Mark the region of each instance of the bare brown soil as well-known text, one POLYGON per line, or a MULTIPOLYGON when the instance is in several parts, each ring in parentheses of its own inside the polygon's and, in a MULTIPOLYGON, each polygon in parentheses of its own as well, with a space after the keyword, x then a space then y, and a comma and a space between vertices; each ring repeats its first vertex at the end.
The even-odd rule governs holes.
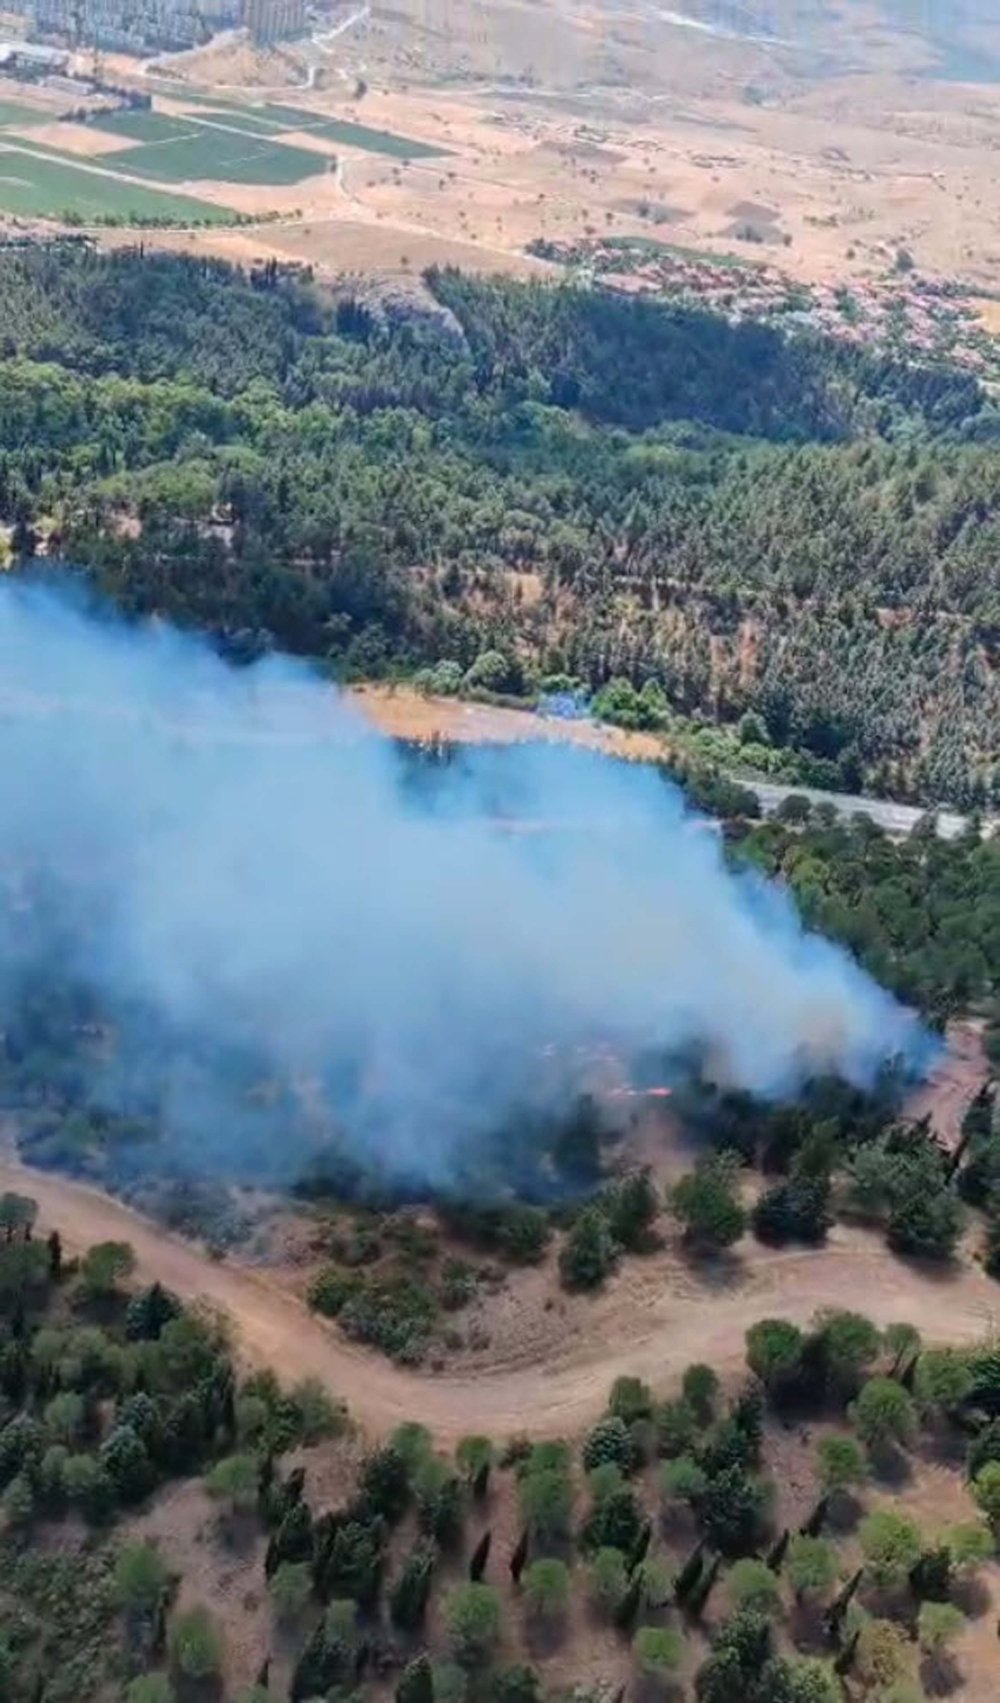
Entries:
POLYGON ((133 139, 101 131, 90 125, 56 122, 55 123, 26 127, 15 133, 19 139, 30 145, 37 144, 85 159, 97 159, 130 149, 135 145, 133 139))
POLYGON ((651 760, 665 756, 666 744, 658 735, 632 732, 587 721, 563 720, 526 711, 449 699, 427 697, 407 687, 362 686, 349 693, 350 699, 387 737, 420 741, 451 740, 461 743, 489 743, 512 744, 536 741, 568 742, 620 757, 651 760))
MULTIPOLYGON (((446 151, 440 159, 398 164, 338 143, 339 172, 279 191, 217 185, 202 192, 246 211, 278 210, 298 223, 261 229, 257 254, 302 256, 325 268, 396 273, 448 257, 448 244, 479 254, 495 269, 521 268, 525 245, 537 237, 569 242, 587 235, 645 235, 713 253, 735 252, 750 263, 776 258, 788 273, 814 283, 883 275, 902 248, 928 273, 977 279, 992 292, 1000 243, 1000 186, 993 168, 1000 84, 915 76, 935 58, 919 31, 895 29, 869 0, 849 0, 847 22, 817 3, 809 22, 793 6, 766 8, 774 41, 715 37, 677 25, 676 14, 650 0, 500 1, 486 9, 471 0, 374 0, 368 15, 325 44, 290 44, 269 54, 252 53, 240 32, 231 32, 173 66, 194 92, 276 99, 434 143, 446 151), (765 244, 742 241, 740 208, 766 211, 765 244), (383 225, 393 239, 373 250, 364 244, 363 231, 383 225), (342 243, 325 230, 330 222, 345 225, 342 243)), ((150 86, 133 60, 108 56, 116 77, 150 86)), ((983 22, 984 48, 1000 59, 1000 29, 983 22)))
POLYGON ((925 1083, 908 1099, 905 1115, 915 1121, 930 1116, 933 1129, 941 1141, 952 1151, 958 1146, 963 1119, 971 1102, 990 1077, 990 1065, 984 1049, 984 1026, 979 1020, 970 1019, 949 1024, 947 1049, 925 1083))
POLYGON ((599 1414, 614 1376, 629 1372, 663 1387, 696 1358, 725 1370, 742 1364, 745 1330, 762 1316, 779 1314, 804 1324, 821 1307, 861 1305, 880 1326, 903 1319, 917 1324, 929 1340, 973 1343, 993 1329, 999 1309, 997 1288, 974 1265, 963 1266, 949 1276, 929 1276, 895 1259, 877 1239, 858 1229, 838 1227, 823 1250, 774 1252, 748 1245, 745 1255, 696 1270, 670 1251, 628 1265, 596 1300, 575 1302, 537 1360, 537 1344, 523 1348, 518 1337, 471 1374, 436 1375, 399 1368, 344 1340, 272 1279, 233 1260, 215 1261, 120 1203, 78 1183, 7 1160, 0 1162, 0 1184, 37 1198, 45 1224, 56 1225, 74 1250, 108 1239, 128 1240, 135 1250, 140 1281, 158 1279, 189 1301, 199 1300, 229 1319, 236 1342, 250 1362, 274 1366, 287 1381, 314 1374, 345 1399, 362 1425, 378 1434, 418 1414, 443 1443, 476 1429, 500 1436, 520 1431, 540 1435, 573 1434, 599 1414))

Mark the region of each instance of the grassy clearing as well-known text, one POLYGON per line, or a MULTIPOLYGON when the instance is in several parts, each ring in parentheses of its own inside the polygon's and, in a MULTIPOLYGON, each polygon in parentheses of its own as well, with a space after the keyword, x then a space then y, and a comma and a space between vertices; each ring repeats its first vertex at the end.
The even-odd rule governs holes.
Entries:
POLYGON ((203 127, 198 134, 185 135, 162 143, 151 143, 123 151, 115 156, 115 164, 123 171, 161 181, 182 181, 206 180, 254 185, 276 186, 297 184, 326 170, 334 162, 309 151, 270 141, 203 127))
POLYGON ((327 139, 374 153, 381 153, 392 157, 414 159, 440 156, 446 151, 431 145, 346 120, 327 118, 317 112, 268 104, 265 110, 285 127, 309 132, 327 139))
POLYGON ((58 116, 55 112, 48 113, 5 99, 0 99, 0 128, 16 127, 21 128, 33 124, 46 124, 58 116))
POLYGON ((133 139, 138 142, 159 142, 190 135, 195 122, 151 110, 133 109, 122 109, 98 116, 92 122, 93 127, 103 132, 133 139))
POLYGON ((84 224, 114 217, 127 222, 226 223, 233 219, 232 211, 186 196, 169 193, 125 182, 53 153, 28 153, 0 144, 0 208, 11 213, 84 224))
POLYGON ((204 109, 194 121, 204 120, 206 124, 212 123, 223 124, 236 128, 245 133, 268 137, 275 139, 287 127, 266 118, 258 112, 254 112, 236 106, 223 109, 204 109))
POLYGON ((602 239, 603 247, 627 251, 632 250, 652 254, 662 254, 680 260, 744 270, 753 269, 756 263, 733 254, 727 253, 720 254, 646 236, 621 236, 602 239))

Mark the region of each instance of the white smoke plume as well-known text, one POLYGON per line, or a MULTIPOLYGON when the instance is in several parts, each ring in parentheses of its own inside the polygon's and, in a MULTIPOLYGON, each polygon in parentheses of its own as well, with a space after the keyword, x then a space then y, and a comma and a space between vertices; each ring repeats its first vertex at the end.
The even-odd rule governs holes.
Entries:
MULTIPOLYGON (((925 1042, 920 1025, 834 945, 803 930, 792 904, 776 887, 728 872, 716 834, 704 830, 658 773, 556 748, 522 748, 500 771, 487 754, 468 753, 428 789, 337 692, 298 663, 272 657, 235 672, 199 641, 159 623, 134 628, 40 587, 13 583, 0 589, 0 872, 10 887, 27 871, 51 871, 76 899, 67 950, 106 1008, 122 1015, 118 1050, 93 1093, 140 1069, 185 1153, 216 1164, 254 1142, 244 1080, 186 1072, 170 1057, 127 1056, 137 1011, 167 1032, 194 1036, 215 1059, 253 1055, 276 1082, 329 1084, 336 1125, 379 1172, 446 1184, 479 1140, 531 1094, 540 1056, 606 1043, 625 1059, 645 1049, 698 1048, 728 1083, 768 1095, 792 1093, 811 1072, 830 1069, 864 1085, 891 1054, 919 1061, 925 1042)), ((260 1165, 292 1175, 304 1155, 272 1119, 260 1165)), ((23 922, 0 970, 0 1023, 25 957, 23 922)))

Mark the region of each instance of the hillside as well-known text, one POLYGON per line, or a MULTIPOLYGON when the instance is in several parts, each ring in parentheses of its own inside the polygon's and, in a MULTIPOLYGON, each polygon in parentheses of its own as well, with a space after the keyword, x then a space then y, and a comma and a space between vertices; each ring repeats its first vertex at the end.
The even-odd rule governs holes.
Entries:
POLYGON ((478 684, 517 695, 556 675, 597 690, 618 677, 651 691, 664 712, 744 730, 749 743, 784 753, 800 781, 973 805, 996 797, 993 765, 999 748, 996 411, 969 374, 896 363, 853 347, 594 292, 433 274, 434 314, 387 314, 262 273, 250 279, 219 264, 50 250, 0 257, 5 329, 0 378, 0 511, 15 551, 85 563, 119 602, 312 656, 356 677, 444 664, 462 674, 480 658, 478 684))

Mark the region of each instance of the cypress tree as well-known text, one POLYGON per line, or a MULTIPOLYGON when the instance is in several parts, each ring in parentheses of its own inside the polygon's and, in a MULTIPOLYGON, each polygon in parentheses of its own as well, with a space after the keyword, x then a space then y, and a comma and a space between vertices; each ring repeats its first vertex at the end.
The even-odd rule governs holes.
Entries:
POLYGON ((526 1526, 517 1545, 511 1556, 509 1564, 510 1573, 514 1583, 518 1584, 527 1560, 529 1541, 529 1532, 526 1526))
POLYGON ((490 1551, 492 1539, 492 1530, 486 1530, 476 1547, 470 1559, 468 1573, 471 1582, 481 1582, 486 1566, 490 1551))

